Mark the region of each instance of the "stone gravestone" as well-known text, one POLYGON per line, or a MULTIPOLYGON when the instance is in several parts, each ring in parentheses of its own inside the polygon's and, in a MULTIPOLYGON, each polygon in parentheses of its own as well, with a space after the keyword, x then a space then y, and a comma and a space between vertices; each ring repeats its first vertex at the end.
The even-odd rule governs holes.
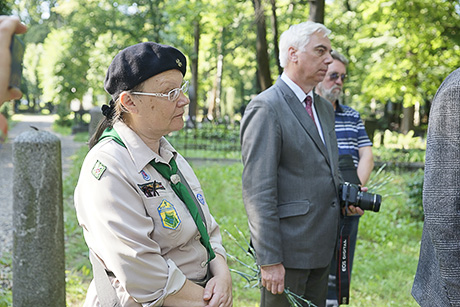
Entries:
POLYGON ((96 129, 99 123, 103 118, 103 113, 102 115, 101 107, 97 106, 91 108, 89 112, 91 117, 89 127, 89 139, 96 131, 96 129))
POLYGON ((13 158, 14 168, 13 181, 14 185, 13 190, 13 305, 17 307, 30 306, 65 307, 65 272, 63 214, 61 150, 60 140, 50 132, 32 130, 20 134, 13 143, 13 158))

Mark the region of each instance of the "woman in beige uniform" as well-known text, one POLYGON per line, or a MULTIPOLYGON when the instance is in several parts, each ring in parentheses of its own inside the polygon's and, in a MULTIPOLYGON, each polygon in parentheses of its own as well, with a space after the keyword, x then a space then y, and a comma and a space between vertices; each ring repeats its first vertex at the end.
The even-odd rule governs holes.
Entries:
POLYGON ((121 51, 113 60, 107 72, 104 88, 113 97, 109 105, 103 106, 104 119, 90 142, 91 149, 84 161, 75 194, 75 203, 78 219, 83 229, 93 265, 94 278, 88 290, 85 306, 104 306, 104 301, 119 300, 119 306, 232 306, 232 294, 231 279, 218 225, 210 213, 201 186, 191 167, 163 136, 183 127, 184 107, 190 103, 185 94, 189 85, 182 80, 186 72, 186 58, 180 51, 172 47, 151 42, 131 46, 121 51))

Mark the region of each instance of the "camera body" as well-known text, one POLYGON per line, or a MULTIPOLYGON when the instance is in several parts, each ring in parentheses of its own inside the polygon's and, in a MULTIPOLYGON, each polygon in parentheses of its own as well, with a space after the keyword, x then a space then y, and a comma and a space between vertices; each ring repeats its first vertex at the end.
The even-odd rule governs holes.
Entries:
POLYGON ((14 87, 19 89, 21 84, 22 70, 22 64, 25 47, 23 42, 15 35, 13 35, 11 41, 10 49, 11 53, 11 66, 10 77, 9 88, 14 87))
POLYGON ((375 212, 379 212, 382 199, 381 195, 369 193, 361 191, 360 186, 348 182, 344 182, 346 183, 341 184, 339 190, 339 194, 341 205, 347 208, 349 204, 360 208, 364 210, 369 210, 375 212))

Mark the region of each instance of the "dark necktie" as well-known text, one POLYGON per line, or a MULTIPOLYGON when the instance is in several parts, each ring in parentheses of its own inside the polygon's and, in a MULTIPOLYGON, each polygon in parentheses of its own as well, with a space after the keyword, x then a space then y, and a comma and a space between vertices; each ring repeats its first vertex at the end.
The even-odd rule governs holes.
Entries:
POLYGON ((180 182, 179 176, 177 173, 177 165, 174 159, 171 158, 170 165, 158 163, 153 160, 149 163, 165 178, 170 180, 172 188, 176 194, 186 205, 195 222, 201 236, 200 241, 207 250, 209 254, 209 261, 215 258, 215 254, 211 246, 209 239, 209 235, 207 231, 203 221, 199 213, 194 201, 188 191, 185 185, 180 182))
POLYGON ((305 99, 306 107, 306 109, 308 113, 312 119, 315 124, 316 127, 316 124, 313 113, 312 106, 312 97, 308 95, 305 99))

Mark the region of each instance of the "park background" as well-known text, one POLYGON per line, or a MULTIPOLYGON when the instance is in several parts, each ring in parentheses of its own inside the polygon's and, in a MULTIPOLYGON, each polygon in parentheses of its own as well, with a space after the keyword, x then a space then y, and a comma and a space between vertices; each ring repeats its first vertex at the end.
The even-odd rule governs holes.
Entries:
MULTIPOLYGON (((417 306, 409 294, 417 264, 423 218, 421 195, 426 130, 429 119, 430 102, 443 79, 460 65, 460 2, 445 0, 377 0, 373 1, 239 0, 146 0, 136 1, 118 0, 18 0, 10 1, 0 0, 0 14, 17 14, 30 30, 20 38, 26 43, 22 86, 23 99, 5 104, 0 111, 14 124, 17 115, 26 112, 56 114, 55 127, 57 133, 73 133, 83 147, 75 156, 74 168, 64 182, 66 241, 67 305, 80 306, 92 274, 87 253, 73 209, 72 196, 82 159, 86 153, 87 128, 90 108, 108 102, 109 96, 103 91, 103 82, 108 65, 115 54, 124 47, 143 41, 155 41, 175 46, 188 56, 187 78, 191 81, 189 112, 185 129, 168 137, 181 153, 190 158, 205 191, 208 202, 222 228, 241 240, 238 228, 248 240, 249 235, 245 213, 241 198, 241 166, 239 154, 238 125, 242 113, 252 97, 272 84, 280 73, 277 48, 279 35, 291 25, 309 19, 324 23, 333 32, 330 36, 333 48, 350 58, 342 102, 360 111, 374 145, 376 167, 371 180, 375 191, 384 196, 381 213, 368 212, 361 221, 353 275, 350 306, 417 306)), ((237 275, 233 274, 235 306, 258 306, 258 290, 237 275)), ((223 241, 229 252, 245 262, 252 261, 225 232, 223 241)), ((0 288, 0 306, 9 306, 11 302, 11 288, 0 288)), ((11 266, 11 255, 0 255, 0 266, 11 266)), ((240 270, 247 270, 233 260, 229 260, 230 267, 240 270)))

